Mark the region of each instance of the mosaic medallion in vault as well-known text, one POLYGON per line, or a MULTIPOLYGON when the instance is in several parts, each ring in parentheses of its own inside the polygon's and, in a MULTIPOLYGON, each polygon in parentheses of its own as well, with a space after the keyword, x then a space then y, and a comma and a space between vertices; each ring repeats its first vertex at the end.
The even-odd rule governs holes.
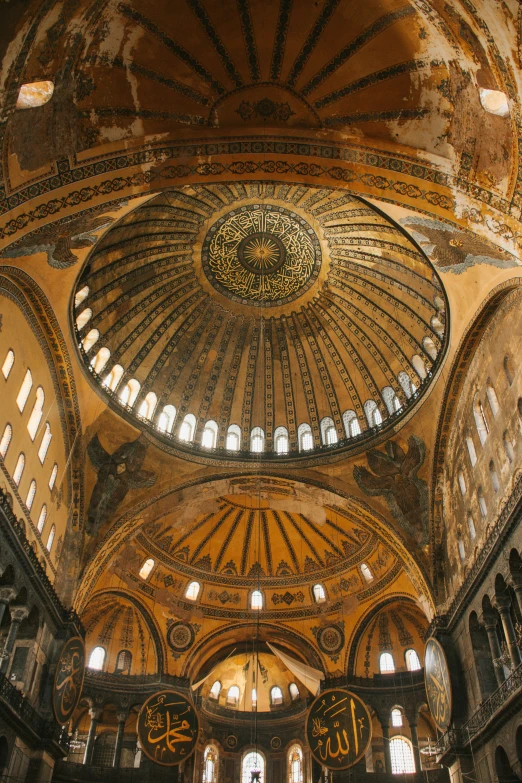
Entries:
POLYGON ((317 277, 321 264, 321 251, 319 242, 313 230, 302 217, 282 207, 270 204, 257 204, 232 211, 219 219, 210 229, 203 244, 202 265, 207 277, 218 290, 236 301, 261 307, 279 305, 292 301, 309 288, 317 277))
POLYGON ((340 449, 363 449, 369 440, 394 426, 425 392, 444 356, 447 340, 447 306, 442 284, 426 256, 404 231, 375 207, 341 189, 287 183, 233 182, 207 185, 181 185, 156 196, 114 225, 91 252, 80 278, 72 311, 78 343, 88 372, 114 408, 146 430, 171 452, 189 452, 194 459, 249 460, 262 458, 315 460, 340 449))

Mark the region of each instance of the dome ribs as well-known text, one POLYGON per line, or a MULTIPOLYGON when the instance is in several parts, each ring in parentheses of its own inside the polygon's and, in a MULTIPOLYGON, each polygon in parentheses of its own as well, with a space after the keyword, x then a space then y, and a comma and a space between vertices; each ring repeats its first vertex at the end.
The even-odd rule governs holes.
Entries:
POLYGON ((221 447, 225 445, 227 429, 231 423, 231 413, 234 400, 237 381, 241 365, 241 361, 248 332, 249 323, 245 321, 241 321, 240 327, 233 353, 226 377, 225 387, 223 392, 219 416, 219 438, 218 442, 221 447))
POLYGON ((280 361, 280 369, 282 384, 284 404, 284 414, 287 428, 288 428, 291 447, 297 448, 297 429, 298 425, 296 407, 289 352, 286 336, 281 318, 274 321, 274 327, 275 332, 280 361))
POLYGON ((221 564, 227 549, 234 537, 238 526, 243 516, 244 511, 240 508, 237 512, 226 536, 220 548, 216 559, 214 568, 216 572, 219 572, 221 564))
POLYGON ((186 65, 211 86, 217 93, 221 95, 225 93, 225 89, 219 81, 213 78, 212 74, 194 57, 179 43, 152 21, 135 9, 123 3, 119 3, 118 10, 121 14, 130 19, 150 33, 186 65))
POLYGON ((215 524, 213 524, 209 531, 201 540, 194 550, 189 562, 192 564, 196 563, 197 559, 211 539, 225 523, 234 511, 234 507, 230 506, 224 510, 222 515, 215 524))
POLYGON ((301 380, 308 416, 308 421, 310 424, 314 438, 314 442, 316 446, 321 445, 319 423, 319 417, 317 409, 317 403, 312 378, 304 349, 298 334, 296 318, 296 314, 292 313, 289 318, 284 320, 287 325, 299 366, 301 380))
POLYGON ((185 0, 200 23, 207 36, 218 55, 227 74, 235 87, 239 87, 243 85, 243 80, 231 58, 224 44, 216 30, 209 16, 199 0, 185 0))
MULTIPOLYGON (((252 424, 253 412, 254 396, 256 388, 256 379, 258 379, 257 366, 261 333, 260 323, 252 321, 250 343, 246 365, 246 374, 243 389, 243 401, 241 415, 242 449, 248 450, 250 435, 252 426, 261 426, 256 423, 252 424)), ((264 421, 264 409, 261 413, 257 410, 257 415, 261 417, 261 421, 264 421)))
MULTIPOLYGON (((315 546, 314 545, 305 533, 303 529, 293 518, 287 511, 283 511, 282 513, 287 520, 292 526, 300 538, 305 542, 312 553, 317 563, 322 567, 325 565, 324 560, 319 554, 315 546)), ((303 515, 299 515, 301 519, 303 515)))
MULTIPOLYGON (((325 0, 323 7, 319 14, 308 35, 305 42, 300 51, 291 68, 288 76, 286 82, 289 86, 294 87, 304 67, 311 55, 321 34, 325 28, 334 12, 339 4, 340 0, 325 0)), ((301 94, 305 94, 301 89, 301 94)))
POLYGON ((207 419, 214 417, 209 417, 209 411, 212 405, 214 394, 217 384, 220 379, 229 344, 234 330, 237 324, 237 318, 229 317, 225 322, 225 327, 222 334, 216 357, 209 372, 207 383, 204 391, 202 395, 200 404, 196 418, 197 422, 196 427, 196 440, 199 440, 202 427, 207 419))
POLYGON ((263 339, 264 369, 265 409, 265 434, 267 447, 268 451, 273 449, 274 416, 275 412, 274 367, 272 335, 272 319, 264 320, 263 339))
POLYGON ((295 551, 290 538, 284 526, 279 512, 272 510, 272 513, 275 520, 280 533, 285 543, 294 567, 296 574, 300 574, 301 570, 295 551))
POLYGON ((400 20, 417 14, 415 9, 409 5, 402 8, 384 15, 380 17, 367 27, 354 39, 342 49, 307 82, 300 91, 303 96, 307 96, 316 89, 337 70, 343 65, 373 38, 380 34, 388 27, 400 20))
POLYGON ((245 575, 248 562, 249 549, 255 516, 255 511, 250 511, 247 516, 245 532, 243 542, 241 560, 240 573, 243 577, 245 575))

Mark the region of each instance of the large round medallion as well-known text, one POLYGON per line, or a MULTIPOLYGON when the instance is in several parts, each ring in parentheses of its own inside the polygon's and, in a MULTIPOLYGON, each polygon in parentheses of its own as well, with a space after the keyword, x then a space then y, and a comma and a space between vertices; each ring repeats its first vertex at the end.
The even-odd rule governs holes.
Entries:
POLYGON ((166 690, 157 693, 147 699, 143 705, 138 716, 137 726, 139 742, 145 754, 153 761, 164 766, 176 765, 185 760, 193 753, 198 738, 199 726, 198 716, 191 702, 184 696, 174 691, 166 690))
POLYGON ((317 633, 317 638, 318 644, 322 652, 330 655, 339 653, 344 644, 344 635, 341 629, 335 625, 330 625, 320 629, 317 633))
POLYGON ((172 650, 178 653, 183 652, 190 648, 194 640, 194 630, 189 624, 182 622, 174 622, 169 627, 167 635, 167 641, 172 650))
POLYGON ((449 669, 444 651, 440 643, 432 637, 426 642, 425 655, 425 684, 430 711, 436 724, 440 731, 445 732, 450 725, 452 712, 452 690, 449 669))
POLYGON ((356 764, 364 755, 371 741, 371 718, 365 703, 356 695, 344 689, 331 689, 321 693, 312 704, 307 717, 306 736, 313 757, 322 765, 329 769, 344 770, 356 764))
POLYGON ((202 251, 202 265, 207 277, 215 288, 229 298, 247 305, 262 306, 277 306, 293 300, 310 288, 319 273, 321 262, 321 250, 316 234, 306 220, 295 213, 277 205, 264 204, 245 206, 230 212, 215 222, 210 228, 204 240, 202 251))
POLYGON ((72 715, 80 699, 83 685, 85 666, 85 646, 83 640, 79 637, 73 637, 67 641, 63 648, 56 668, 52 699, 53 710, 57 721, 60 725, 64 725, 72 715))

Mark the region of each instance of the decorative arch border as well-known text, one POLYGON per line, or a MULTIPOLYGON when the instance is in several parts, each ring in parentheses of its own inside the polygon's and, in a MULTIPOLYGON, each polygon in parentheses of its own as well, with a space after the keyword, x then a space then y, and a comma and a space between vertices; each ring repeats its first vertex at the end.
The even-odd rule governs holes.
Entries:
MULTIPOLYGON (((166 646, 162 635, 153 616, 145 605, 132 593, 115 588, 107 588, 94 593, 89 602, 93 601, 103 595, 112 595, 117 596, 131 603, 134 607, 142 616, 148 628, 155 645, 158 674, 166 672, 165 665, 167 658, 166 646)), ((88 608, 86 603, 84 608, 88 608)))
MULTIPOLYGON (((425 605, 426 614, 433 615, 435 611, 435 604, 427 570, 420 557, 411 552, 411 544, 391 522, 376 512, 365 502, 340 489, 336 489, 322 482, 306 478, 297 479, 293 476, 264 470, 262 474, 252 473, 242 473, 242 478, 254 478, 258 479, 262 476, 285 480, 292 484, 322 489, 332 495, 333 502, 325 505, 356 524, 368 526, 390 547, 402 564, 412 583, 425 605), (342 506, 337 503, 339 499, 346 501, 342 506)), ((187 503, 187 490, 194 490, 205 485, 217 484, 216 497, 224 493, 231 480, 237 479, 237 473, 226 473, 207 476, 191 480, 167 489, 155 496, 147 498, 119 517, 98 544, 89 562, 85 565, 83 579, 76 594, 75 609, 80 612, 94 592, 96 583, 118 548, 124 543, 135 537, 141 526, 152 520, 147 518, 144 512, 159 503, 165 503, 178 493, 183 493, 183 501, 187 503)), ((154 517, 162 514, 161 509, 154 517)))

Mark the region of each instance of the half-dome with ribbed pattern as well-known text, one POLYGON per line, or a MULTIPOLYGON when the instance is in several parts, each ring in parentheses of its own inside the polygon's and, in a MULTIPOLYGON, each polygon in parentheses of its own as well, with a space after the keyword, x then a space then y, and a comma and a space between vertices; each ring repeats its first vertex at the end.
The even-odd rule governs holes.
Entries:
POLYGON ((426 388, 444 351, 446 310, 442 285, 426 257, 398 226, 371 205, 341 190, 286 183, 237 183, 178 187, 153 198, 112 227, 91 253, 77 288, 75 316, 77 336, 88 369, 115 406, 133 417, 171 448, 233 459, 304 457, 358 445, 397 421, 426 388))

